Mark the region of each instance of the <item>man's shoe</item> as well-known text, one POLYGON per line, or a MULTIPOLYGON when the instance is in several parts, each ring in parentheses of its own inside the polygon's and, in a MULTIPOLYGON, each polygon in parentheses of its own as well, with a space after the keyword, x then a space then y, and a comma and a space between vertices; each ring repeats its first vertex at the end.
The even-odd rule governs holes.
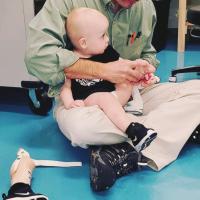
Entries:
POLYGON ((143 125, 139 123, 131 123, 128 127, 126 131, 126 133, 130 139, 131 139, 134 146, 137 152, 139 152, 143 150, 150 145, 151 142, 157 137, 157 133, 152 129, 147 128, 143 125))
POLYGON ((32 193, 26 192, 28 193, 20 193, 8 194, 8 195, 7 197, 4 193, 2 196, 3 200, 48 200, 48 197, 44 196, 45 195, 32 193))
MULTIPOLYGON (((102 191, 108 189, 115 183, 116 179, 127 174, 137 170, 139 165, 138 163, 140 160, 140 155, 129 143, 125 142, 120 144, 110 145, 92 147, 90 161, 90 180, 92 189, 97 192, 102 191)), ((145 165, 143 162, 141 165, 145 165)))
POLYGON ((193 132, 190 137, 188 141, 189 142, 196 144, 200 144, 200 123, 193 132))

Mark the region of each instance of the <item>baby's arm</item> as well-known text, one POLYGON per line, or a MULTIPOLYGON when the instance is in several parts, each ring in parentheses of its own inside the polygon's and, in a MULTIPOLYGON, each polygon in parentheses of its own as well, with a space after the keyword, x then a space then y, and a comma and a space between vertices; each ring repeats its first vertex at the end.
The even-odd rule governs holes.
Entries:
POLYGON ((115 84, 115 89, 114 93, 117 97, 118 100, 122 106, 126 105, 126 104, 129 100, 132 94, 133 87, 134 87, 133 83, 130 83, 126 84, 115 84))
MULTIPOLYGON (((126 105, 126 104, 129 100, 132 94, 133 86, 134 86, 133 83, 121 83, 119 84, 115 84, 115 91, 112 93, 115 95, 122 106, 126 105)), ((119 60, 123 60, 123 58, 119 57, 119 60)))
POLYGON ((66 79, 64 84, 61 90, 60 97, 66 109, 68 109, 76 107, 80 107, 84 106, 84 101, 82 100, 74 100, 71 89, 71 81, 70 79, 66 79))

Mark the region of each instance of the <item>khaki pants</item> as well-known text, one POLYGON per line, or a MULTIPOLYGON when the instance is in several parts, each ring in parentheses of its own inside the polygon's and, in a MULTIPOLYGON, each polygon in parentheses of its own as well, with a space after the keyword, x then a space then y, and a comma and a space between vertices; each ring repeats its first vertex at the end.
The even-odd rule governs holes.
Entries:
MULTIPOLYGON (((167 83, 154 85, 142 91, 142 96, 144 103, 144 115, 139 117, 128 114, 126 114, 136 122, 142 123, 147 127, 155 129, 159 136, 152 142, 150 146, 142 151, 143 155, 153 161, 149 166, 158 171, 176 159, 180 151, 191 134, 200 122, 200 80, 192 80, 187 82, 177 83, 167 83)), ((66 110, 60 102, 55 111, 55 115, 60 129, 67 138, 71 141, 73 146, 79 146, 85 148, 89 145, 112 144, 127 141, 127 136, 118 129, 97 106, 76 108, 66 110)))

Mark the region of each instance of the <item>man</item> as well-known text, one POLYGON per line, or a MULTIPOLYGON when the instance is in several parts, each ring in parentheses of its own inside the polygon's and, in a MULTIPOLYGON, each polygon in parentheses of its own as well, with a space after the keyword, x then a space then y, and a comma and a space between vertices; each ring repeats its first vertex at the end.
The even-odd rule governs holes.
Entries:
MULTIPOLYGON (((156 14, 151 0, 84 0, 71 1, 67 0, 48 0, 43 8, 30 24, 30 32, 25 61, 29 72, 37 77, 44 82, 50 85, 49 95, 58 97, 60 87, 63 83, 65 78, 83 78, 92 79, 99 78, 107 80, 114 83, 131 82, 137 83, 144 78, 145 74, 153 72, 158 63, 155 50, 151 44, 152 35, 156 20, 156 14), (118 51, 123 59, 118 61, 103 64, 81 59, 70 50, 70 45, 65 34, 64 22, 68 14, 72 9, 78 7, 88 7, 99 10, 108 18, 110 23, 108 33, 111 45, 118 51)), ((105 115, 97 106, 87 107, 79 107, 68 110, 67 111, 57 97, 58 106, 55 110, 55 114, 59 127, 65 136, 71 140, 73 146, 80 146, 84 148, 91 146, 91 154, 90 158, 91 162, 90 170, 91 186, 96 191, 104 190, 112 186, 117 178, 133 171, 137 169, 138 163, 143 165, 146 163, 152 168, 156 170, 160 170, 168 164, 176 159, 180 151, 187 140, 200 121, 200 112, 195 111, 200 105, 200 81, 196 80, 177 84, 160 84, 149 87, 142 91, 142 96, 144 103, 144 115, 140 117, 129 115, 132 120, 152 128, 158 133, 158 137, 149 147, 142 151, 143 157, 136 152, 125 134, 115 127, 105 115)))

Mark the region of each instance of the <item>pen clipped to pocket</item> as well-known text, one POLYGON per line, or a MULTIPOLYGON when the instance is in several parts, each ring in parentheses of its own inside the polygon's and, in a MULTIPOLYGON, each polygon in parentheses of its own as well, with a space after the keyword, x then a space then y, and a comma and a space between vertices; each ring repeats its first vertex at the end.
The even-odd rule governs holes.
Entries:
POLYGON ((141 31, 137 32, 138 33, 134 32, 130 34, 128 34, 127 39, 127 47, 129 45, 133 45, 133 44, 136 38, 137 39, 141 37, 141 31))

